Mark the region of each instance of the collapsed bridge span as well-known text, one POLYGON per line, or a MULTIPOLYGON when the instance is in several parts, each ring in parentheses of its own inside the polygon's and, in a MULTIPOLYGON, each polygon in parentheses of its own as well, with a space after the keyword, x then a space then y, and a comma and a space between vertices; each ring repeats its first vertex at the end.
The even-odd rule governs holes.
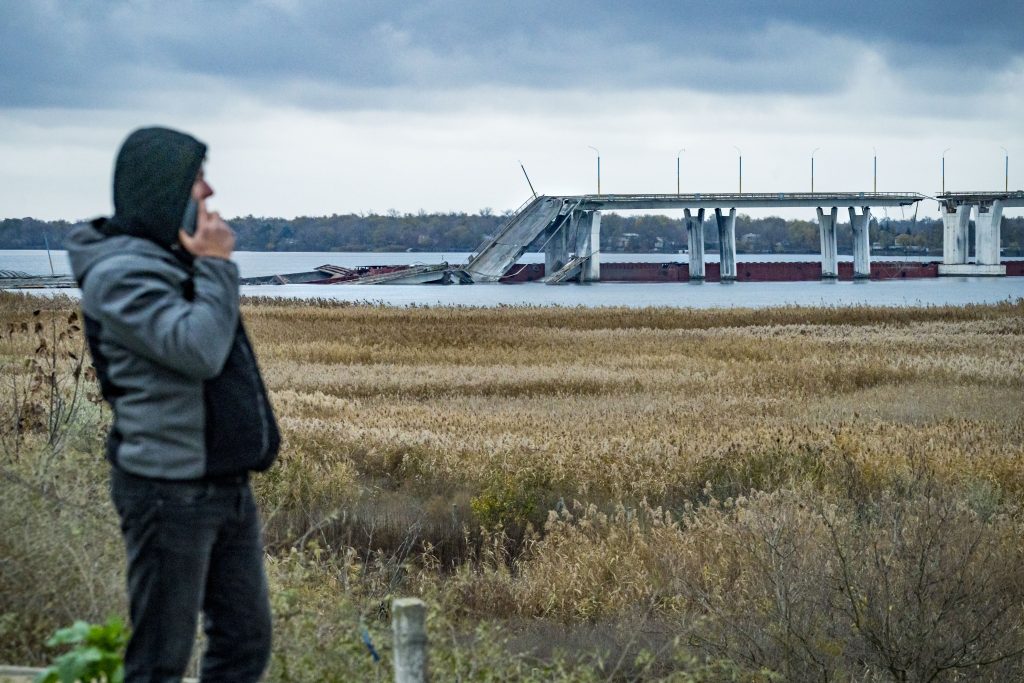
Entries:
POLYGON ((557 223, 566 201, 560 197, 538 196, 519 208, 497 233, 486 240, 466 265, 464 269, 474 282, 493 282, 499 280, 511 266, 515 264, 534 240, 557 223))

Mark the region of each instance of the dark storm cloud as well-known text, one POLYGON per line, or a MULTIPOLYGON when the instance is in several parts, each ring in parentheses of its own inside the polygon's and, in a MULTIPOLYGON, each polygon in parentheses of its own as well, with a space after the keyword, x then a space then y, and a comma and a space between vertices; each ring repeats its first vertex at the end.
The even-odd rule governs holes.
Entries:
POLYGON ((74 107, 123 106, 153 93, 202 82, 195 77, 219 79, 266 99, 305 91, 308 105, 339 103, 331 94, 398 88, 429 91, 478 86, 513 86, 544 90, 577 87, 620 89, 658 87, 733 92, 817 93, 843 88, 864 49, 878 51, 895 72, 917 80, 938 79, 921 87, 978 86, 1024 56, 1024 3, 1017 1, 972 2, 867 0, 856 3, 736 0, 627 3, 525 0, 514 3, 472 2, 351 2, 271 0, 245 2, 0 0, 0 107, 69 106, 74 107))

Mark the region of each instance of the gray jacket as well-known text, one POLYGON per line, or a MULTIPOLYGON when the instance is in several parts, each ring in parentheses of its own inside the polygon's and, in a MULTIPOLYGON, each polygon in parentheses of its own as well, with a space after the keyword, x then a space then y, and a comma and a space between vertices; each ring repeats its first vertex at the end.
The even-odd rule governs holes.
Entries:
POLYGON ((116 229, 116 223, 102 219, 77 227, 69 236, 68 247, 72 269, 82 289, 81 305, 90 347, 104 395, 115 413, 106 453, 112 464, 130 473, 151 478, 182 480, 234 476, 270 466, 280 442, 276 424, 239 312, 238 270, 234 262, 213 258, 190 259, 151 239, 116 229))

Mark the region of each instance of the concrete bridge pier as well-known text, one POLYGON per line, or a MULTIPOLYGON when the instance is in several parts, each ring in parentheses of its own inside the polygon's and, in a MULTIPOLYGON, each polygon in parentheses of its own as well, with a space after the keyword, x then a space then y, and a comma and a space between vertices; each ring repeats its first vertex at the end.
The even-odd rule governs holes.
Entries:
POLYGON ((996 199, 986 211, 985 205, 979 203, 976 216, 975 244, 976 264, 981 265, 1000 265, 1000 244, 1002 211, 1003 203, 996 199))
POLYGON ((943 244, 943 264, 948 265, 967 264, 968 227, 972 208, 971 204, 958 204, 952 212, 947 208, 942 215, 944 227, 943 244))
POLYGON ((689 262, 689 275, 690 279, 704 280, 705 276, 704 255, 704 239, 703 230, 704 208, 697 209, 697 215, 693 217, 691 210, 687 208, 684 212, 688 240, 689 262))
POLYGON ((817 207, 817 214, 820 234, 822 278, 838 278, 837 233, 836 228, 838 211, 836 207, 832 207, 829 214, 825 214, 821 207, 817 207))
POLYGON ((550 275, 562 268, 569 260, 568 235, 569 219, 557 223, 550 229, 545 247, 545 274, 550 275))
POLYGON ((1002 210, 1005 204, 1001 198, 975 197, 968 201, 955 199, 943 202, 944 210, 942 215, 944 224, 943 261, 938 270, 940 276, 1002 276, 1006 274, 1006 267, 1000 263, 999 247, 1002 210), (969 225, 972 211, 976 211, 975 249, 976 263, 968 263, 969 225))
POLYGON ((720 250, 720 277, 721 281, 735 280, 737 276, 736 259, 736 243, 735 234, 736 208, 731 208, 727 216, 723 215, 722 210, 716 207, 715 212, 718 231, 720 250))
POLYGON ((869 229, 871 218, 870 207, 862 207, 862 213, 857 216, 856 207, 850 206, 849 213, 853 236, 854 278, 862 279, 869 278, 871 273, 870 242, 870 233, 869 229))
POLYGON ((579 282, 595 282, 600 280, 600 231, 601 213, 597 211, 574 211, 571 217, 575 239, 575 252, 577 256, 583 256, 587 259, 581 264, 579 282))

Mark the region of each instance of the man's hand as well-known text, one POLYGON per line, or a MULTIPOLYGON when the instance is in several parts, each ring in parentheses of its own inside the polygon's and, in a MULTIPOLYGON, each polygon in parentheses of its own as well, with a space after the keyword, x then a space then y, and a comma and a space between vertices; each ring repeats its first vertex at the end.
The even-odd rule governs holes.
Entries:
POLYGON ((195 234, 190 236, 183 230, 179 230, 179 239, 183 247, 194 256, 201 257, 213 257, 229 260, 235 245, 235 234, 228 224, 224 221, 217 212, 207 213, 204 200, 199 200, 198 205, 197 228, 195 234))

